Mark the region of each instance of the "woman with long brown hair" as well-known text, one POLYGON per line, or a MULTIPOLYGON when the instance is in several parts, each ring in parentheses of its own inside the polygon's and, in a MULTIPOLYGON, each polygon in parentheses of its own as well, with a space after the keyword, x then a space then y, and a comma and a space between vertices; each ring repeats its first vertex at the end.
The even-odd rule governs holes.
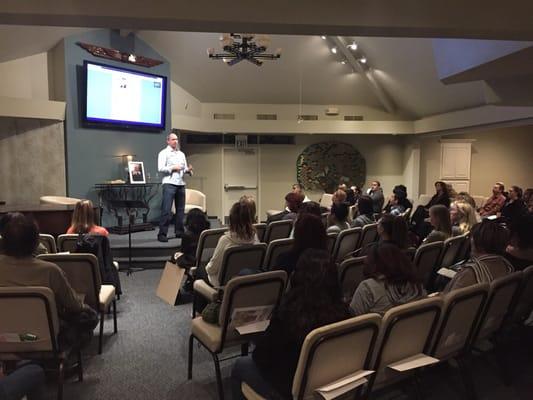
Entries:
POLYGON ((105 228, 100 226, 95 223, 95 216, 93 203, 89 200, 80 200, 75 206, 71 224, 66 233, 69 234, 84 234, 88 233, 97 234, 108 236, 109 234, 105 228))

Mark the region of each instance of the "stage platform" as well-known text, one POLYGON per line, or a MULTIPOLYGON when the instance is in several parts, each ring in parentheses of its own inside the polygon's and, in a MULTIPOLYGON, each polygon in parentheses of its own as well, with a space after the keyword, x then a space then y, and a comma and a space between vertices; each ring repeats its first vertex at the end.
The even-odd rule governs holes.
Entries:
MULTIPOLYGON (((157 237, 159 229, 156 225, 155 230, 135 232, 131 233, 132 239, 132 267, 151 268, 163 268, 167 260, 169 260, 172 254, 180 250, 181 243, 181 239, 175 238, 174 229, 172 225, 169 229, 168 236, 169 241, 165 243, 157 241, 157 237)), ((128 234, 118 235, 120 234, 110 234, 109 237, 114 260, 119 262, 121 268, 127 268, 128 260, 128 234)), ((209 219, 212 228, 218 228, 222 226, 218 219, 209 219)))

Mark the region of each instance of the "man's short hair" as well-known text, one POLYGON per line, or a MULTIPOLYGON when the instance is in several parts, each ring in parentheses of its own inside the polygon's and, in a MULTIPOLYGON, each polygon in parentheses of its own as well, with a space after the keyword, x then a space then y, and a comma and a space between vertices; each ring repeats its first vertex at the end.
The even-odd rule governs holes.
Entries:
POLYGON ((303 188, 301 184, 299 183, 294 183, 292 186, 293 189, 303 190, 303 188))
POLYGON ((373 180, 372 183, 376 183, 378 187, 379 186, 380 187, 381 186, 380 181, 376 180, 373 180))
POLYGON ((4 252, 9 256, 20 257, 31 256, 38 244, 39 236, 39 231, 36 223, 31 217, 18 213, 12 213, 2 232, 4 252))
POLYGON ((175 135, 179 141, 179 134, 175 132, 171 132, 167 134, 166 140, 168 141, 170 139, 171 135, 175 135))
POLYGON ((509 241, 509 231, 498 223, 484 219, 483 221, 473 226, 470 233, 471 233, 472 240, 476 250, 481 250, 486 253, 499 254, 504 254, 507 245, 509 241))
POLYGON ((505 189, 505 187, 504 183, 500 182, 496 182, 495 185, 498 185, 500 190, 500 192, 502 192, 503 193, 505 189))

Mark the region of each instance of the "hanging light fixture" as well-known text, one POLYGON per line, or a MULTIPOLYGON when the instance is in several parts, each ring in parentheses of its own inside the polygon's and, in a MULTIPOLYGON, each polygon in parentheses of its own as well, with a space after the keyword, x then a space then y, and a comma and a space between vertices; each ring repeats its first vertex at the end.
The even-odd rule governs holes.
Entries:
POLYGON ((260 67, 264 63, 260 60, 273 60, 281 58, 281 49, 279 48, 273 54, 265 53, 270 44, 270 39, 268 35, 240 34, 230 33, 232 34, 223 34, 220 38, 221 45, 225 53, 216 53, 212 47, 207 50, 209 59, 222 59, 227 65, 231 66, 245 60, 260 67))

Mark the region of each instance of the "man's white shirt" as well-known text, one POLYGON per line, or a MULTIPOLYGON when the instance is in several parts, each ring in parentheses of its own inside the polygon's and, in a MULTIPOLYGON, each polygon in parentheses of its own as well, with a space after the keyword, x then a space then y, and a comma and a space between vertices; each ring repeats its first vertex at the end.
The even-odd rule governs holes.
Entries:
POLYGON ((169 145, 167 147, 159 152, 158 159, 158 171, 164 174, 162 181, 163 185, 169 183, 175 185, 181 186, 185 185, 185 181, 183 180, 183 176, 188 170, 185 154, 181 151, 172 149, 169 145), (179 171, 172 171, 172 167, 178 164, 182 169, 179 171))

